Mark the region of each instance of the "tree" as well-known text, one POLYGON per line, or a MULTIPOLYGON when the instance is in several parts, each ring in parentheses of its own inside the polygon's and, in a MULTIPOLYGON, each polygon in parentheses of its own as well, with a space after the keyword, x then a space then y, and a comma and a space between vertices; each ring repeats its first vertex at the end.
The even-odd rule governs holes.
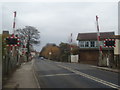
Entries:
POLYGON ((18 33, 19 38, 20 37, 22 44, 24 44, 26 46, 27 50, 27 62, 30 54, 30 46, 34 44, 39 44, 40 42, 39 37, 40 39, 40 32, 34 27, 30 26, 26 26, 26 27, 22 29, 18 29, 17 28, 16 33, 18 33), (25 43, 25 41, 26 41, 26 42, 25 43))
POLYGON ((79 53, 79 47, 77 45, 73 44, 70 46, 72 47, 71 54, 74 55, 78 55, 79 53))
POLYGON ((40 53, 41 53, 41 57, 42 56, 49 59, 56 60, 58 61, 60 56, 60 48, 54 44, 48 44, 44 47, 43 47, 40 53), (50 53, 51 53, 51 54, 50 55, 50 53))
POLYGON ((60 43, 59 46, 61 51, 60 60, 61 61, 63 61, 68 62, 68 58, 70 55, 70 45, 67 43, 60 43))
POLYGON ((71 54, 74 55, 80 54, 79 53, 79 47, 75 44, 74 43, 70 45, 69 43, 62 43, 62 41, 59 45, 61 52, 60 58, 62 62, 63 61, 68 62, 69 60, 69 58, 71 54), (71 49, 72 47, 72 51, 71 49))

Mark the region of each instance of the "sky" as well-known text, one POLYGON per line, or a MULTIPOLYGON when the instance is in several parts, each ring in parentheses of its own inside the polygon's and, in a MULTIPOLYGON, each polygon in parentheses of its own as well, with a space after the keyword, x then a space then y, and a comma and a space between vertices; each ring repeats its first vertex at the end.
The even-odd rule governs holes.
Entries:
POLYGON ((95 32, 97 32, 95 18, 97 14, 99 18, 100 33, 101 32, 105 32, 114 31, 117 36, 118 32, 118 2, 73 2, 56 2, 52 1, 54 2, 1 2, 0 5, 0 17, 2 21, 1 23, 0 21, 0 28, 2 28, 0 32, 1 34, 2 32, 2 30, 9 30, 11 34, 12 32, 13 16, 13 12, 15 11, 17 12, 16 23, 16 29, 20 28, 24 28, 26 26, 33 26, 37 28, 40 32, 40 39, 41 43, 39 45, 35 46, 34 46, 37 51, 40 51, 42 47, 46 45, 48 43, 54 43, 58 45, 62 42, 68 43, 70 38, 70 35, 72 32, 73 36, 73 42, 77 44, 76 40, 78 33, 95 32))

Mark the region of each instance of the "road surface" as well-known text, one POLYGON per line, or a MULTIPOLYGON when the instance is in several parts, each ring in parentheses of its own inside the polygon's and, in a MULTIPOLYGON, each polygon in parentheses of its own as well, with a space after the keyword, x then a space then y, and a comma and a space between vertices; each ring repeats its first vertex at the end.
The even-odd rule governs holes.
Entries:
POLYGON ((92 67, 92 65, 81 64, 77 63, 73 63, 57 62, 53 61, 45 59, 46 60, 40 60, 40 58, 36 58, 35 61, 34 66, 36 74, 39 84, 41 88, 117 88, 117 89, 119 88, 118 81, 118 73, 107 71, 101 70, 94 67, 92 67))

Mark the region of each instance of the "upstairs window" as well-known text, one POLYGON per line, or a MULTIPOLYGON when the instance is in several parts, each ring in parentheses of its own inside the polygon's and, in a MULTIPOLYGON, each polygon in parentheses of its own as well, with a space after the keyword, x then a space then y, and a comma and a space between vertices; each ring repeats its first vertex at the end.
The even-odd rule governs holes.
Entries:
POLYGON ((85 43, 85 47, 89 47, 89 42, 87 40, 85 43))
POLYGON ((95 47, 95 41, 91 41, 90 44, 91 47, 95 47))
POLYGON ((84 47, 84 41, 80 41, 80 47, 84 47))

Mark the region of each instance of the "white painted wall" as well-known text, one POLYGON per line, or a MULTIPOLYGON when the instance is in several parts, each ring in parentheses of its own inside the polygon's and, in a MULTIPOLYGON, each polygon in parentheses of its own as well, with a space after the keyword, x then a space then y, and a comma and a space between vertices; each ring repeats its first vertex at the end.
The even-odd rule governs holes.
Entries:
POLYGON ((116 47, 114 47, 114 54, 118 54, 116 55, 120 54, 120 40, 116 39, 116 47))

